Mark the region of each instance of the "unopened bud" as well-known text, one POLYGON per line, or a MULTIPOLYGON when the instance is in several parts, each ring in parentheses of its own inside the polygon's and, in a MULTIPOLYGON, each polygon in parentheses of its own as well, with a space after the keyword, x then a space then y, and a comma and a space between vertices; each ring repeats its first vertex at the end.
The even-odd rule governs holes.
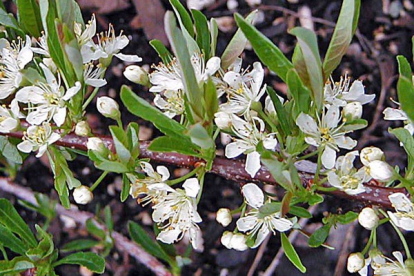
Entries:
POLYGON ((384 158, 384 152, 380 149, 376 147, 374 147, 370 146, 372 147, 367 147, 361 150, 360 157, 360 159, 363 165, 367 166, 370 162, 377 160, 383 160, 384 158))
POLYGON ((372 208, 367 207, 363 209, 362 210, 358 216, 358 220, 361 226, 363 226, 365 229, 370 230, 374 229, 378 224, 379 220, 378 216, 372 208))
POLYGON ((103 142, 100 138, 94 137, 90 137, 89 139, 88 137, 87 146, 88 150, 96 151, 97 152, 103 154, 108 150, 105 146, 103 142))
POLYGON ((116 120, 120 119, 120 115, 119 106, 117 102, 111 98, 110 97, 102 96, 104 97, 99 97, 97 100, 97 108, 100 113, 104 116, 116 120))
POLYGON ((126 68, 123 74, 128 80, 137 84, 143 85, 148 87, 150 84, 148 76, 148 74, 142 67, 135 65, 131 65, 127 67, 126 68))
POLYGON ((346 105, 343 110, 344 114, 344 117, 351 121, 358 119, 360 119, 362 116, 363 108, 361 103, 359 102, 351 102, 346 105))
POLYGON ((351 273, 355 273, 359 271, 364 268, 365 264, 365 260, 363 255, 359 252, 357 253, 353 253, 349 255, 347 263, 347 270, 351 273))
POLYGON ((231 240, 234 234, 232 232, 226 231, 225 231, 222 236, 221 238, 221 242, 223 245, 224 246, 229 249, 232 249, 231 244, 231 240))
POLYGON ((240 233, 235 233, 237 234, 234 234, 231 240, 231 245, 233 249, 240 251, 244 251, 248 249, 248 247, 246 244, 247 238, 244 234, 240 233))
POLYGON ((389 165, 386 162, 378 160, 374 160, 367 165, 368 169, 369 175, 376 180, 382 182, 387 182, 394 179, 394 169, 389 165))
POLYGON ((92 201, 93 197, 93 194, 87 186, 82 185, 74 189, 73 194, 74 199, 77 204, 81 204, 83 205, 87 204, 92 201))
POLYGON ((219 209, 216 215, 216 218, 217 222, 218 222, 225 227, 226 227, 230 224, 232 220, 231 211, 227 208, 223 208, 219 209))
POLYGON ((77 123, 75 127, 75 134, 79 136, 86 137, 90 136, 91 130, 87 122, 85 121, 81 121, 77 123))

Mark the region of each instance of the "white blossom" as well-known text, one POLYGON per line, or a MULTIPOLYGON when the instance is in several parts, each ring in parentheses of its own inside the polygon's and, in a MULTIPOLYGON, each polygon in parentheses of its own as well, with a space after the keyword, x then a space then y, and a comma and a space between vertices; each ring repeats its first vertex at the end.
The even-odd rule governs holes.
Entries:
POLYGON ((379 276, 412 276, 413 274, 413 269, 408 268, 405 264, 403 258, 402 253, 398 251, 396 251, 392 253, 397 260, 398 261, 395 261, 387 257, 381 256, 377 256, 377 257, 373 259, 373 263, 371 265, 374 269, 374 275, 379 276))
POLYGON ((247 244, 246 246, 247 236, 242 234, 243 233, 234 233, 227 231, 225 231, 222 236, 221 238, 221 242, 225 247, 229 249, 233 249, 239 251, 244 251, 248 249, 248 248, 247 244))
POLYGON ((176 116, 176 115, 180 115, 184 113, 185 109, 185 105, 184 101, 183 92, 182 90, 168 90, 161 93, 155 95, 154 102, 155 106, 164 111, 164 113, 167 117, 172 118, 176 116))
POLYGON ((30 153, 30 152, 38 150, 36 157, 41 157, 46 151, 48 146, 54 143, 61 138, 59 134, 52 131, 52 129, 49 123, 44 122, 41 126, 29 126, 27 130, 24 133, 23 141, 16 146, 21 151, 25 153, 30 153))
POLYGON ((228 158, 233 158, 238 156, 243 153, 247 155, 246 160, 245 169, 253 178, 261 167, 260 160, 260 154, 256 151, 256 147, 259 142, 263 142, 263 147, 270 150, 275 150, 277 144, 277 140, 274 133, 266 134, 264 122, 261 119, 254 117, 252 122, 248 122, 234 115, 233 118, 232 129, 238 139, 234 139, 234 142, 228 144, 225 149, 225 156, 228 158), (259 126, 258 128, 256 122, 259 126))
POLYGON ((284 232, 292 228, 293 224, 292 221, 281 217, 280 212, 271 213, 262 211, 262 208, 265 204, 264 194, 260 188, 256 184, 250 183, 243 186, 242 191, 247 204, 252 208, 245 216, 238 219, 236 224, 239 231, 246 232, 248 236, 256 239, 252 248, 258 247, 270 232, 276 233, 276 231, 280 232, 284 232))
POLYGON ((33 58, 33 53, 31 49, 31 41, 29 36, 26 36, 26 41, 24 42, 19 39, 18 41, 11 44, 5 39, 0 39, 0 63, 2 64, 0 67, 0 99, 5 99, 10 95, 19 87, 22 80, 22 76, 21 71, 33 58))
POLYGON ((103 68, 100 63, 96 66, 91 63, 86 63, 88 64, 84 64, 84 78, 85 84, 90 85, 90 86, 99 88, 107 84, 107 82, 104 78, 105 68, 103 68))
POLYGON ((379 220, 379 218, 378 216, 373 209, 369 207, 364 207, 366 208, 362 209, 358 216, 358 220, 359 224, 365 228, 365 229, 370 230, 374 229, 378 224, 379 220))
POLYGON ((414 231, 414 207, 413 203, 409 200, 405 194, 401 193, 395 193, 388 196, 389 199, 396 211, 397 212, 392 212, 388 211, 388 215, 394 223, 394 224, 403 229, 409 231, 414 231))
POLYGON ((227 208, 221 208, 217 211, 216 216, 217 223, 218 221, 222 226, 226 227, 231 223, 232 219, 231 211, 227 208))
POLYGON ((10 105, 10 109, 6 108, 6 106, 0 106, 0 132, 3 133, 8 133, 12 131, 16 130, 20 123, 19 116, 19 107, 17 101, 13 99, 10 105))
POLYGON ((89 187, 82 185, 80 186, 75 188, 73 192, 73 196, 76 203, 84 205, 87 204, 92 201, 93 197, 93 194, 89 188, 89 187))
POLYGON ((350 102, 352 103, 347 103, 345 107, 343 109, 344 117, 347 119, 354 120, 359 119, 362 117, 363 109, 362 104, 359 102, 350 102))
POLYGON ((145 71, 142 67, 135 65, 131 65, 127 67, 126 68, 123 73, 124 75, 128 80, 137 84, 140 84, 145 86, 149 86, 149 79, 147 71, 145 71))
POLYGON ((75 134, 79 136, 88 137, 91 132, 91 130, 87 122, 85 121, 81 121, 77 123, 75 127, 75 134))
POLYGON ((385 162, 380 160, 375 160, 370 162, 367 166, 367 173, 373 178, 378 181, 383 182, 387 182, 393 180, 395 177, 395 172, 393 168, 385 162))
POLYGON ((366 147, 361 150, 360 157, 361 163, 365 166, 366 166, 371 162, 377 160, 383 160, 385 156, 384 157, 384 152, 380 149, 376 147, 370 146, 372 147, 366 147))
POLYGON ((77 81, 74 86, 65 91, 63 87, 61 87, 61 80, 59 74, 55 77, 48 67, 43 64, 40 64, 46 78, 47 83, 39 82, 32 86, 28 86, 21 89, 16 93, 16 100, 22 103, 28 104, 27 110, 28 108, 27 120, 30 124, 39 125, 43 122, 48 122, 53 119, 57 126, 61 126, 65 122, 67 111, 66 102, 79 92, 81 88, 81 84, 77 81))
POLYGON ((404 128, 408 130, 412 136, 414 133, 414 125, 403 110, 399 109, 391 108, 387 107, 383 112, 385 121, 386 120, 400 120, 404 121, 404 128))
POLYGON ((348 257, 347 264, 347 268, 348 272, 353 273, 355 273, 359 271, 364 268, 365 264, 365 260, 362 254, 358 252, 359 253, 351 253, 348 257))
POLYGON ((375 97, 375 95, 369 95, 365 94, 364 86, 361 81, 357 80, 352 83, 351 87, 349 87, 350 83, 350 79, 346 76, 341 79, 339 83, 332 82, 328 82, 325 86, 324 91, 325 105, 328 106, 332 105, 341 106, 346 106, 347 103, 358 102, 362 105, 366 104, 372 101, 375 97))
POLYGON ((120 117, 119 105, 118 104, 115 100, 111 98, 106 96, 102 96, 97 99, 97 109, 103 116, 114 119, 119 119, 120 117))
POLYGON ((336 152, 340 150, 338 148, 351 149, 356 146, 357 142, 349 137, 346 137, 345 134, 351 131, 344 131, 341 129, 342 125, 338 125, 341 119, 339 109, 336 105, 331 105, 322 116, 322 120, 318 118, 318 123, 309 114, 300 113, 296 120, 296 123, 301 130, 305 135, 305 142, 311 145, 322 148, 322 163, 327 169, 331 169, 335 166, 336 152))
POLYGON ((366 190, 362 183, 369 181, 369 177, 366 173, 364 168, 357 170, 353 165, 355 158, 358 154, 357 150, 348 153, 344 156, 340 156, 337 160, 335 166, 335 170, 329 171, 328 174, 328 181, 332 186, 344 191, 348 194, 353 195, 361 193, 366 190))

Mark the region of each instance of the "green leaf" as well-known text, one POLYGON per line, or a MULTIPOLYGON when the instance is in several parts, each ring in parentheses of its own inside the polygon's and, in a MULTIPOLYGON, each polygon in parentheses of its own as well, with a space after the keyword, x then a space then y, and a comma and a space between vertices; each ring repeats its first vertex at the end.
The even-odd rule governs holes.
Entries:
POLYGON ((164 46, 160 40, 154 39, 149 42, 150 44, 158 54, 159 56, 166 65, 171 63, 171 62, 173 59, 173 57, 166 47, 164 46))
POLYGON ((140 151, 139 134, 139 126, 137 123, 133 122, 132 122, 128 124, 127 129, 128 146, 133 160, 137 159, 139 156, 140 151))
POLYGON ((216 86, 213 81, 211 77, 209 77, 204 87, 204 98, 206 113, 208 117, 208 121, 214 119, 214 115, 217 111, 219 106, 219 102, 218 100, 216 86))
POLYGON ((285 233, 281 233, 281 240, 282 246, 286 256, 292 263, 297 268, 303 273, 307 272, 306 271, 306 267, 304 267, 302 263, 300 258, 285 233))
POLYGON ((191 10, 191 11, 195 26, 196 30, 196 40, 199 47, 204 53, 204 59, 207 61, 210 57, 210 38, 210 34, 208 26, 208 22, 206 16, 198 10, 194 9, 191 10))
POLYGON ((102 239, 100 240, 104 240, 106 236, 106 232, 100 228, 95 224, 94 220, 90 218, 86 222, 86 228, 89 233, 96 237, 102 239))
POLYGON ((321 109, 323 105, 323 88, 324 84, 323 80, 322 67, 318 48, 316 36, 314 32, 308 29, 301 27, 295 27, 289 31, 289 33, 296 36, 299 44, 301 48, 306 65, 307 71, 310 79, 310 83, 312 90, 313 98, 318 108, 321 109))
POLYGON ((9 229, 4 226, 0 224, 0 245, 1 245, 8 248, 12 251, 21 255, 24 255, 27 250, 28 249, 26 245, 12 233, 9 229))
POLYGON ((92 248, 93 247, 94 247, 100 243, 99 241, 88 239, 78 239, 80 240, 75 240, 65 244, 61 249, 62 252, 79 251, 92 248))
POLYGON ((198 123, 192 126, 191 126, 189 132, 188 130, 188 134, 192 142, 193 143, 203 149, 215 148, 215 144, 205 128, 200 124, 202 123, 198 123))
POLYGON ((312 206, 323 202, 324 200, 323 196, 320 195, 316 193, 309 193, 308 197, 308 201, 309 205, 311 205, 312 206))
POLYGON ((397 138, 403 145, 406 152, 409 157, 410 158, 414 160, 414 139, 413 137, 407 129, 403 128, 396 128, 398 129, 394 129, 390 130, 390 133, 394 134, 397 138))
POLYGON ((100 256, 94 253, 90 252, 77 252, 61 259, 53 264, 54 267, 64 264, 74 264, 83 266, 94 272, 99 273, 103 273, 105 269, 105 259, 100 256))
POLYGON ((18 12, 18 20, 22 29, 27 33, 28 33, 32 36, 37 38, 41 36, 42 26, 40 14, 39 6, 36 0, 18 0, 16 1, 18 12))
POLYGON ((352 211, 348 211, 347 213, 341 215, 337 215, 337 219, 339 223, 344 224, 342 225, 348 224, 356 220, 358 216, 358 213, 352 211))
POLYGON ((129 193, 131 186, 130 182, 126 174, 124 174, 126 173, 122 174, 122 182, 123 180, 122 188, 120 196, 121 202, 125 202, 129 195, 129 193))
POLYGON ((51 237, 51 234, 49 234, 38 225, 35 225, 38 235, 41 240, 36 247, 32 248, 26 252, 26 256, 27 256, 32 260, 35 262, 39 260, 43 259, 51 255, 54 251, 54 244, 51 237))
POLYGON ((23 161, 19 151, 18 152, 17 147, 8 140, 8 137, 4 136, 0 136, 0 152, 4 157, 13 162, 17 164, 22 164, 22 160, 23 161))
POLYGON ((64 24, 65 23, 72 31, 74 27, 74 22, 83 23, 83 19, 82 21, 78 21, 79 19, 76 15, 78 6, 76 2, 73 0, 57 0, 56 3, 59 20, 60 18, 64 24))
POLYGON ((36 266, 31 262, 26 259, 28 258, 22 257, 16 257, 13 259, 8 261, 4 260, 5 261, 0 261, 0 275, 8 275, 6 276, 14 275, 17 273, 28 270, 29 269, 33 268, 36 266))
POLYGON ((357 4, 355 0, 343 0, 342 6, 336 26, 325 57, 324 64, 323 62, 324 81, 328 80, 329 77, 333 71, 340 63, 342 58, 346 53, 349 46, 351 42, 353 34, 354 26, 357 22, 359 11, 356 13, 357 4), (355 20, 355 15, 356 17, 356 23, 355 20))
POLYGON ((33 234, 27 225, 17 212, 11 203, 6 199, 2 198, 0 201, 0 223, 1 223, 12 232, 18 235, 25 242, 31 247, 34 247, 38 244, 33 234))
MULTIPOLYGON (((221 67, 226 70, 229 66, 231 66, 234 62, 243 52, 247 42, 247 39, 240 27, 239 28, 228 44, 222 55, 221 60, 221 67)), ((245 20, 248 24, 252 24, 253 21, 257 13, 257 11, 253 11, 247 16, 245 20)))
POLYGON ((268 216, 280 211, 282 204, 281 206, 281 202, 268 202, 270 203, 266 203, 259 208, 259 213, 264 216, 268 216))
POLYGON ((237 24, 251 44, 254 50, 261 61, 264 64, 272 71, 276 73, 285 83, 286 81, 286 76, 289 69, 293 68, 293 65, 276 45, 275 45, 265 36, 261 33, 251 24, 240 15, 235 13, 235 19, 237 24))
POLYGON ((8 13, 2 9, 0 9, 0 24, 6 27, 11 28, 17 31, 21 37, 24 37, 24 33, 19 26, 18 23, 13 15, 14 14, 8 13))
POLYGON ((128 148, 128 139, 126 134, 123 129, 118 126, 109 126, 110 131, 113 139, 117 155, 118 155, 119 159, 123 164, 127 164, 130 160, 132 156, 128 148))
POLYGON ((355 4, 353 20, 352 31, 352 35, 354 35, 358 27, 358 24, 360 13, 361 0, 355 0, 355 4))
POLYGON ((108 205, 104 208, 104 212, 105 224, 107 229, 109 233, 112 233, 113 229, 113 221, 110 206, 108 205))
POLYGON ((201 100, 203 98, 195 74, 194 69, 191 62, 191 58, 188 46, 191 46, 184 36, 182 32, 178 28, 176 24, 176 20, 173 13, 167 10, 165 17, 166 32, 181 69, 181 77, 183 81, 185 94, 188 98, 191 109, 194 113, 193 115, 194 119, 199 120, 203 118, 203 106, 201 100))
POLYGON ((173 137, 165 136, 160 136, 162 137, 158 137, 152 141, 148 148, 148 150, 156 152, 175 152, 183 154, 192 156, 201 157, 200 153, 197 150, 198 147, 194 147, 195 145, 188 141, 187 141, 173 137))
POLYGON ((326 240, 329 234, 331 226, 330 224, 327 224, 318 229, 313 233, 309 239, 308 243, 310 247, 318 247, 322 245, 326 240))
POLYGON ((292 68, 288 71, 287 76, 287 81, 286 83, 289 89, 289 93, 292 97, 294 101, 296 109, 297 116, 300 112, 307 113, 308 111, 310 106, 311 94, 309 90, 302 82, 296 70, 292 68))
POLYGON ((310 89, 311 88, 310 83, 310 79, 306 66, 306 62, 303 55, 301 48, 299 44, 297 44, 294 49, 294 52, 292 57, 292 61, 295 69, 303 84, 310 89))
POLYGON ((131 237, 136 243, 143 247, 146 251, 152 255, 165 261, 169 262, 171 261, 169 256, 164 252, 158 244, 151 239, 147 233, 141 226, 134 222, 130 221, 128 223, 128 230, 131 237))
POLYGON ((344 125, 340 130, 346 132, 353 131, 361 129, 366 128, 368 124, 366 120, 364 119, 357 119, 352 121, 351 121, 344 125))
POLYGON ((210 48, 211 54, 211 56, 215 56, 216 55, 216 51, 218 32, 218 26, 216 20, 213 18, 211 18, 210 21, 210 28, 211 44, 210 48))
POLYGON ((290 209, 288 213, 292 214, 293 215, 297 216, 301 218, 311 218, 312 216, 312 214, 306 209, 302 207, 296 206, 290 206, 290 209))
POLYGON ((117 161, 113 161, 109 160, 95 152, 89 150, 88 153, 89 158, 94 162, 95 167, 99 169, 104 171, 108 171, 118 173, 122 173, 129 172, 130 170, 127 166, 117 161))
POLYGON ((398 98, 402 109, 407 115, 410 120, 414 122, 414 107, 413 103, 414 95, 414 86, 412 80, 412 71, 410 65, 405 57, 401 56, 397 56, 398 66, 399 64, 399 70, 400 76, 397 84, 398 98))
POLYGON ((135 115, 153 123, 155 127, 165 134, 172 137, 189 140, 189 138, 184 135, 184 131, 186 131, 186 128, 174 120, 167 117, 160 111, 151 105, 145 100, 136 95, 133 91, 126 86, 122 86, 121 91, 121 99, 126 107, 127 107, 128 111, 135 115))
POLYGON ((179 15, 184 26, 186 30, 192 38, 194 35, 193 23, 190 15, 185 8, 180 2, 179 0, 170 0, 170 2, 177 15, 179 15))
POLYGON ((271 152, 267 151, 259 152, 261 155, 261 161, 262 163, 269 171, 278 184, 282 186, 284 189, 288 191, 292 189, 291 185, 287 181, 285 177, 283 176, 282 172, 284 169, 284 164, 277 159, 277 158, 273 156, 271 152))
POLYGON ((279 120, 279 122, 284 134, 284 136, 291 134, 291 129, 289 125, 288 115, 283 107, 283 106, 275 90, 269 86, 267 86, 266 92, 270 97, 272 101, 276 111, 277 116, 279 120))

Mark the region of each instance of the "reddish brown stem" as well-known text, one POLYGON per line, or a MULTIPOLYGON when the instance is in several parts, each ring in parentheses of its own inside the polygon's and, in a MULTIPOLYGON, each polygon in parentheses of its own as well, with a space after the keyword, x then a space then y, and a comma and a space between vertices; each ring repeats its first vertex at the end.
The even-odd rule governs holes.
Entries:
MULTIPOLYGON (((216 157, 210 172, 236 182, 263 182, 271 184, 277 184, 268 170, 263 166, 253 179, 244 169, 244 163, 235 160, 231 160, 220 157, 216 157)), ((388 196, 393 193, 400 192, 407 194, 407 191, 403 188, 388 188, 367 184, 366 183, 367 191, 356 195, 349 195, 341 191, 325 192, 328 194, 338 197, 360 202, 366 205, 378 205, 389 209, 391 206, 388 196)), ((177 153, 167 153, 153 152, 148 150, 149 142, 140 142, 140 158, 148 158, 155 162, 189 168, 194 167, 199 163, 204 161, 197 158, 177 153)), ((73 134, 69 134, 56 142, 56 145, 86 151, 86 146, 87 138, 78 136, 73 134)), ((100 137, 110 150, 114 150, 113 142, 110 137, 102 136, 100 137)), ((307 183, 312 177, 312 175, 304 172, 300 172, 303 183, 307 183)), ((8 136, 22 139, 23 134, 20 131, 8 134, 8 136)), ((312 169, 304 171, 310 171, 312 169)))

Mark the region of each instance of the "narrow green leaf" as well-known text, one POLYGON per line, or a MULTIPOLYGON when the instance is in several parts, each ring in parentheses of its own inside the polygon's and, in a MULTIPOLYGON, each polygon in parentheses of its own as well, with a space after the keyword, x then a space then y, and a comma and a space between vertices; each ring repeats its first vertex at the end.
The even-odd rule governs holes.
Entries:
POLYGON ((397 138, 403 145, 406 152, 409 157, 414 160, 414 139, 413 137, 407 129, 403 128, 398 128, 390 130, 390 133, 394 134, 397 138))
POLYGON ((211 77, 209 77, 204 87, 204 98, 206 113, 208 121, 214 119, 214 115, 217 111, 219 106, 219 99, 218 101, 216 86, 213 81, 211 77))
POLYGON ((303 84, 304 85, 310 89, 311 87, 310 83, 310 79, 306 66, 306 62, 304 58, 303 53, 299 44, 297 44, 294 49, 294 54, 293 52, 292 60, 294 67, 294 68, 299 76, 303 84))
POLYGON ((204 54, 205 61, 206 59, 207 61, 210 57, 210 46, 211 41, 209 40, 211 39, 209 30, 208 26, 208 22, 206 16, 198 10, 193 9, 191 12, 194 20, 194 24, 196 29, 196 40, 199 47, 202 51, 204 54))
POLYGON ((126 174, 122 174, 122 182, 123 180, 122 188, 120 196, 121 202, 126 202, 124 201, 128 198, 130 189, 131 188, 131 184, 126 174))
POLYGON ((193 143, 198 146, 204 149, 214 148, 215 144, 214 142, 204 127, 199 123, 195 124, 196 125, 191 126, 189 132, 188 130, 188 134, 192 142, 193 143))
POLYGON ((358 27, 359 18, 360 14, 361 0, 355 0, 355 4, 353 20, 352 31, 352 36, 354 35, 358 27))
POLYGON ((158 54, 159 56, 165 64, 170 64, 173 58, 173 57, 166 47, 164 46, 160 40, 154 39, 149 42, 150 44, 158 54))
POLYGON ((289 69, 293 68, 293 65, 276 45, 275 45, 265 36, 257 30, 254 26, 249 23, 239 14, 235 14, 235 20, 239 27, 243 32, 246 37, 251 43, 254 50, 263 64, 265 64, 269 69, 277 74, 282 80, 286 82, 286 76, 289 69))
POLYGON ((191 142, 180 139, 174 137, 166 136, 160 136, 162 137, 158 137, 152 141, 148 148, 148 150, 156 152, 175 152, 183 154, 192 156, 201 157, 199 153, 192 143, 191 142))
POLYGON ((354 20, 356 4, 355 0, 343 0, 342 7, 336 25, 334 32, 327 51, 323 65, 324 81, 328 80, 330 76, 334 69, 339 65, 342 58, 346 53, 349 46, 351 42, 353 34, 354 20))
POLYGON ((272 101, 276 111, 277 116, 279 120, 279 122, 284 134, 284 136, 291 134, 291 129, 289 125, 288 115, 285 110, 275 90, 269 86, 267 86, 266 92, 270 97, 272 101))
POLYGON ((165 16, 165 20, 166 32, 174 52, 178 60, 181 70, 181 78, 183 79, 184 89, 186 95, 189 101, 192 111, 194 112, 193 117, 197 121, 203 118, 203 106, 201 100, 203 98, 195 74, 193 66, 192 66, 190 53, 186 43, 188 43, 182 33, 178 28, 176 24, 176 20, 174 14, 168 10, 165 16))
POLYGON ((308 243, 310 247, 318 247, 322 245, 326 240, 329 234, 331 226, 327 224, 318 229, 313 233, 309 239, 308 243))
POLYGON ((292 189, 291 185, 287 181, 283 175, 282 172, 284 169, 284 164, 278 160, 277 159, 277 158, 273 156, 271 152, 267 151, 259 152, 261 155, 261 161, 262 163, 269 171, 278 184, 282 186, 284 189, 288 191, 292 189))
POLYGON ((129 221, 128 226, 128 230, 131 237, 136 243, 143 247, 146 251, 152 255, 165 261, 170 262, 170 258, 161 248, 156 242, 154 242, 144 229, 139 225, 135 222, 129 221))
POLYGON ((35 262, 41 259, 43 259, 51 255, 54 251, 54 244, 51 237, 51 234, 49 234, 45 231, 38 225, 35 225, 36 229, 37 230, 39 239, 41 239, 37 246, 28 250, 25 254, 28 257, 35 262))
POLYGON ((216 51, 218 32, 218 25, 215 19, 213 18, 211 18, 210 21, 210 28, 211 44, 210 48, 211 54, 211 56, 215 56, 216 55, 216 51))
POLYGON ((16 146, 9 141, 8 137, 4 136, 0 136, 0 152, 4 157, 13 162, 17 164, 22 164, 23 161, 19 151, 18 151, 16 146))
POLYGON ((306 113, 308 112, 310 105, 310 101, 311 95, 309 90, 302 82, 300 77, 295 69, 292 69, 288 71, 287 76, 287 83, 289 90, 290 95, 291 95, 294 100, 296 108, 297 108, 298 114, 301 112, 306 113))
POLYGON ((127 133, 129 152, 130 150, 133 160, 134 160, 138 158, 140 152, 139 135, 139 126, 137 123, 133 122, 132 122, 128 124, 127 129, 127 133))
MULTIPOLYGON (((241 28, 239 28, 234 35, 228 44, 222 55, 221 60, 221 64, 222 68, 226 70, 242 53, 243 52, 247 42, 247 39, 243 32, 241 28)), ((252 24, 253 21, 257 13, 257 11, 253 11, 247 16, 245 20, 248 24, 252 24)))
POLYGON ((194 35, 193 23, 190 15, 185 8, 180 2, 179 0, 170 0, 170 2, 177 15, 179 15, 184 26, 186 30, 192 38, 194 35))
POLYGON ((94 272, 99 273, 103 273, 105 269, 105 259, 100 256, 94 253, 90 252, 78 252, 76 253, 75 253, 65 257, 58 261, 53 264, 54 267, 64 264, 74 264, 83 266, 94 272))
POLYGON ((414 95, 414 86, 412 82, 412 72, 411 67, 406 58, 402 56, 397 56, 397 59, 399 67, 399 71, 400 75, 397 85, 398 98, 401 105, 401 109, 405 112, 410 120, 414 122, 414 107, 413 103, 414 95))
POLYGON ((8 261, 4 260, 5 261, 0 261, 0 275, 7 275, 7 276, 11 275, 15 275, 15 274, 35 267, 36 266, 25 257, 16 257, 13 259, 8 261))
POLYGON ((290 209, 288 213, 292 214, 293 215, 297 216, 301 218, 311 218, 312 216, 312 214, 306 209, 302 207, 296 206, 290 206, 290 209))
POLYGON ((33 234, 30 229, 24 221, 10 202, 6 199, 2 198, 0 201, 0 223, 1 223, 12 232, 15 233, 25 242, 31 247, 34 247, 38 244, 33 234))
POLYGON ((36 0, 18 0, 16 1, 18 12, 18 20, 22 29, 24 30, 32 36, 36 37, 36 38, 41 36, 41 31, 43 30, 42 26, 41 21, 39 6, 36 0))
POLYGON ((281 241, 283 249, 285 252, 286 257, 303 273, 307 272, 306 271, 306 267, 304 267, 299 256, 295 250, 293 246, 289 240, 285 233, 281 233, 281 241))
POLYGON ((301 48, 306 65, 307 71, 310 79, 310 83, 312 90, 313 98, 318 108, 321 109, 323 105, 323 88, 324 84, 323 80, 322 67, 318 48, 316 36, 314 32, 308 29, 301 27, 294 27, 289 33, 296 36, 299 44, 301 48))
POLYGON ((186 128, 174 120, 167 117, 160 111, 151 105, 146 101, 135 94, 131 89, 126 86, 122 86, 121 91, 121 99, 128 110, 131 113, 153 123, 160 131, 169 136, 174 137, 181 139, 189 140, 190 139, 183 135, 186 128))
POLYGON ((0 9, 0 24, 6 27, 11 28, 17 31, 18 32, 20 36, 24 37, 24 33, 19 26, 17 21, 13 15, 14 14, 8 13, 2 9, 0 9))
POLYGON ((337 215, 337 218, 338 222, 345 225, 346 224, 348 224, 354 221, 358 218, 358 213, 352 211, 348 211, 347 213, 341 215, 337 215))
POLYGON ((110 207, 108 204, 104 209, 104 214, 106 227, 109 233, 112 233, 113 229, 113 221, 110 207))
POLYGON ((88 232, 92 235, 96 237, 102 239, 100 240, 104 240, 106 236, 106 232, 100 228, 96 225, 93 219, 88 219, 86 222, 86 227, 88 232))
POLYGON ((131 157, 131 154, 128 148, 128 139, 126 134, 123 129, 122 129, 118 126, 112 126, 109 127, 114 143, 117 155, 122 163, 126 164, 130 161, 131 157))
POLYGON ((0 224, 0 245, 1 245, 8 248, 12 251, 21 255, 24 255, 27 250, 28 249, 26 245, 12 233, 9 229, 4 226, 0 224))
POLYGON ((89 249, 98 245, 99 243, 99 241, 88 239, 78 239, 80 240, 75 240, 65 244, 65 245, 59 250, 63 252, 78 251, 89 249))

